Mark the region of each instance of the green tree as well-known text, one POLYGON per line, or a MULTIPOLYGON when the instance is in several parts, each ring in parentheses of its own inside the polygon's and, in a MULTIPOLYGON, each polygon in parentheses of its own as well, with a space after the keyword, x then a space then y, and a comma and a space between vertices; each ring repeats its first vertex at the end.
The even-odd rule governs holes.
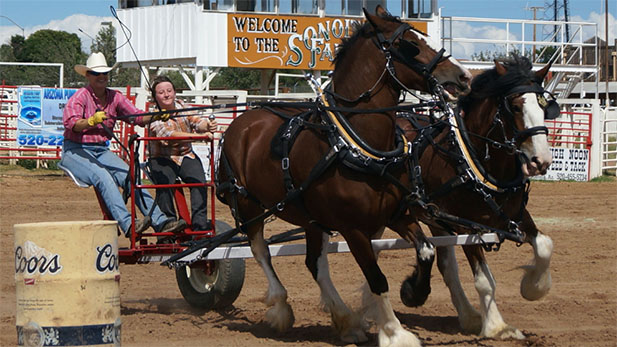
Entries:
MULTIPOLYGON (((74 86, 83 83, 83 78, 74 71, 73 67, 77 64, 83 64, 86 58, 85 54, 81 49, 81 41, 77 35, 62 31, 46 30, 37 31, 28 37, 25 41, 22 50, 16 54, 17 61, 26 62, 64 63, 65 81, 65 86, 74 86)), ((58 82, 57 68, 54 73, 41 74, 40 79, 34 83, 45 86, 53 86, 58 82)))
MULTIPOLYGON (((7 62, 16 62, 15 52, 20 52, 23 46, 24 40, 23 36, 15 35, 10 38, 9 43, 0 46, 0 61, 7 62)), ((18 79, 21 73, 21 69, 17 66, 0 66, 0 83, 4 82, 6 84, 10 85, 14 85, 18 79)))
MULTIPOLYGON (((85 55, 81 50, 81 42, 76 34, 71 34, 63 31, 45 30, 37 31, 24 40, 22 36, 12 36, 9 45, 3 45, 0 49, 1 57, 3 61, 51 63, 64 63, 64 86, 73 86, 84 80, 73 69, 74 64, 83 63, 85 55)), ((58 67, 7 66, 0 69, 0 76, 7 84, 53 86, 58 84, 59 78, 58 67)))
MULTIPOLYGON (((108 66, 114 66, 116 63, 116 51, 115 47, 116 41, 115 28, 111 25, 103 25, 99 31, 96 37, 92 42, 90 49, 91 52, 98 52, 103 53, 106 59, 108 66)), ((120 72, 117 70, 112 70, 109 75, 109 85, 114 85, 114 77, 120 72)))
MULTIPOLYGON (((501 61, 502 60, 507 59, 513 54, 521 55, 521 51, 515 48, 512 52, 494 51, 489 50, 483 51, 478 52, 480 53, 473 53, 471 56, 471 60, 476 61, 492 61, 497 60, 501 61)), ((530 52, 526 53, 530 53, 525 56, 531 56, 530 52)))
MULTIPOLYGON (((99 52, 103 53, 109 66, 113 66, 117 63, 116 50, 116 29, 111 25, 103 25, 97 34, 90 47, 91 52, 99 52)), ((118 67, 110 72, 109 79, 109 86, 116 87, 136 86, 140 84, 141 74, 139 68, 126 68, 118 67)))
POLYGON ((558 50, 558 47, 554 46, 548 46, 548 47, 536 49, 536 62, 541 63, 548 63, 551 58, 552 58, 554 53, 558 50))
POLYGON ((254 89, 258 89, 260 86, 260 71, 257 69, 229 68, 221 68, 218 75, 212 80, 211 85, 212 88, 245 90, 254 89))

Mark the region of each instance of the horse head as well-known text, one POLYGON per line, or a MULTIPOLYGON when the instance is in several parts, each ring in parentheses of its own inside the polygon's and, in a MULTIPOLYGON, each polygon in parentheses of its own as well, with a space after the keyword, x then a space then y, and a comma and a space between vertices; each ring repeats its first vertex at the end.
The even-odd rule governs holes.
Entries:
POLYGON ((378 4, 374 15, 364 10, 367 22, 360 26, 350 38, 345 40, 338 48, 333 79, 338 94, 348 97, 365 94, 367 90, 376 89, 374 94, 383 93, 388 95, 388 104, 397 104, 400 90, 417 90, 425 92, 431 92, 430 82, 438 82, 443 86, 448 97, 454 101, 459 95, 467 94, 470 90, 471 73, 453 58, 443 56, 444 50, 439 48, 429 37, 393 16, 378 4), (381 80, 385 81, 389 76, 387 88, 378 88, 381 80))
POLYGON ((552 97, 541 86, 543 80, 549 69, 551 64, 547 65, 537 72, 531 70, 532 66, 528 59, 514 55, 512 60, 508 60, 503 63, 496 61, 494 68, 480 75, 472 82, 472 93, 461 102, 466 117, 475 112, 485 115, 476 118, 475 122, 483 122, 488 136, 499 142, 505 143, 516 147, 515 151, 522 155, 521 169, 524 176, 531 176, 541 174, 545 174, 552 161, 552 157, 547 140, 548 130, 544 124, 544 120, 554 118, 559 115, 559 107, 552 97), (495 115, 493 122, 487 121, 485 114, 495 115), (478 101, 482 98, 486 98, 483 102, 478 101))

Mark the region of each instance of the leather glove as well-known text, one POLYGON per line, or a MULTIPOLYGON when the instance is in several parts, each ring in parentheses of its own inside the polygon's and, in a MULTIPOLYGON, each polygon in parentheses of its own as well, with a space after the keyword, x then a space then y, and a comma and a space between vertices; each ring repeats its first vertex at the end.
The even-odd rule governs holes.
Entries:
POLYGON ((107 114, 103 111, 97 111, 91 116, 87 119, 87 122, 89 126, 93 126, 97 125, 101 123, 108 118, 106 115, 107 114))
POLYGON ((213 133, 217 131, 218 124, 216 120, 215 119, 211 119, 210 121, 209 119, 208 130, 208 131, 213 133))
MULTIPOLYGON (((152 118, 155 122, 156 121, 160 120, 165 122, 166 121, 170 118, 170 114, 168 113, 164 113, 162 114, 158 114, 153 116, 152 118)), ((167 110, 163 109, 162 108, 161 112, 165 112, 167 110)))

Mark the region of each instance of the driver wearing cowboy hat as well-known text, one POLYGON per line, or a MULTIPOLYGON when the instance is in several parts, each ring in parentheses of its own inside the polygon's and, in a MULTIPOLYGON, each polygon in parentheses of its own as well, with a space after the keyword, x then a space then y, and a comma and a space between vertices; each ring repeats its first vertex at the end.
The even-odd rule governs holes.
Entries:
MULTIPOLYGON (((109 67, 103 54, 95 51, 89 57, 85 65, 75 65, 75 71, 86 78, 88 85, 76 91, 68 101, 63 111, 64 137, 63 151, 60 166, 81 182, 94 186, 101 195, 108 210, 126 236, 130 237, 131 223, 131 215, 127 209, 118 187, 123 186, 126 190, 129 166, 108 148, 117 117, 141 113, 122 93, 108 88, 108 74, 115 66, 109 67)), ((178 232, 185 228, 187 223, 182 220, 177 221, 164 215, 146 190, 138 189, 135 201, 145 218, 135 220, 135 230, 139 235, 151 225, 156 232, 178 232)), ((162 119, 166 116, 138 116, 129 119, 123 118, 122 121, 144 126, 152 120, 162 119)))

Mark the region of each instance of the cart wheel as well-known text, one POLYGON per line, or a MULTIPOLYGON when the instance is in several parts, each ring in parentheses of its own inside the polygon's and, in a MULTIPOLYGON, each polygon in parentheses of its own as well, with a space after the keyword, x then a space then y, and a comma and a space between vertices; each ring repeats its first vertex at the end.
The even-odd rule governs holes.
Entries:
MULTIPOLYGON (((184 266, 176 269, 176 279, 181 293, 185 300, 192 306, 209 310, 214 309, 221 309, 231 305, 239 295, 243 285, 245 273, 245 264, 244 259, 221 259, 223 260, 204 261, 195 263, 190 266, 184 266)), ((218 233, 231 229, 229 225, 223 222, 216 221, 216 229, 218 233)))

